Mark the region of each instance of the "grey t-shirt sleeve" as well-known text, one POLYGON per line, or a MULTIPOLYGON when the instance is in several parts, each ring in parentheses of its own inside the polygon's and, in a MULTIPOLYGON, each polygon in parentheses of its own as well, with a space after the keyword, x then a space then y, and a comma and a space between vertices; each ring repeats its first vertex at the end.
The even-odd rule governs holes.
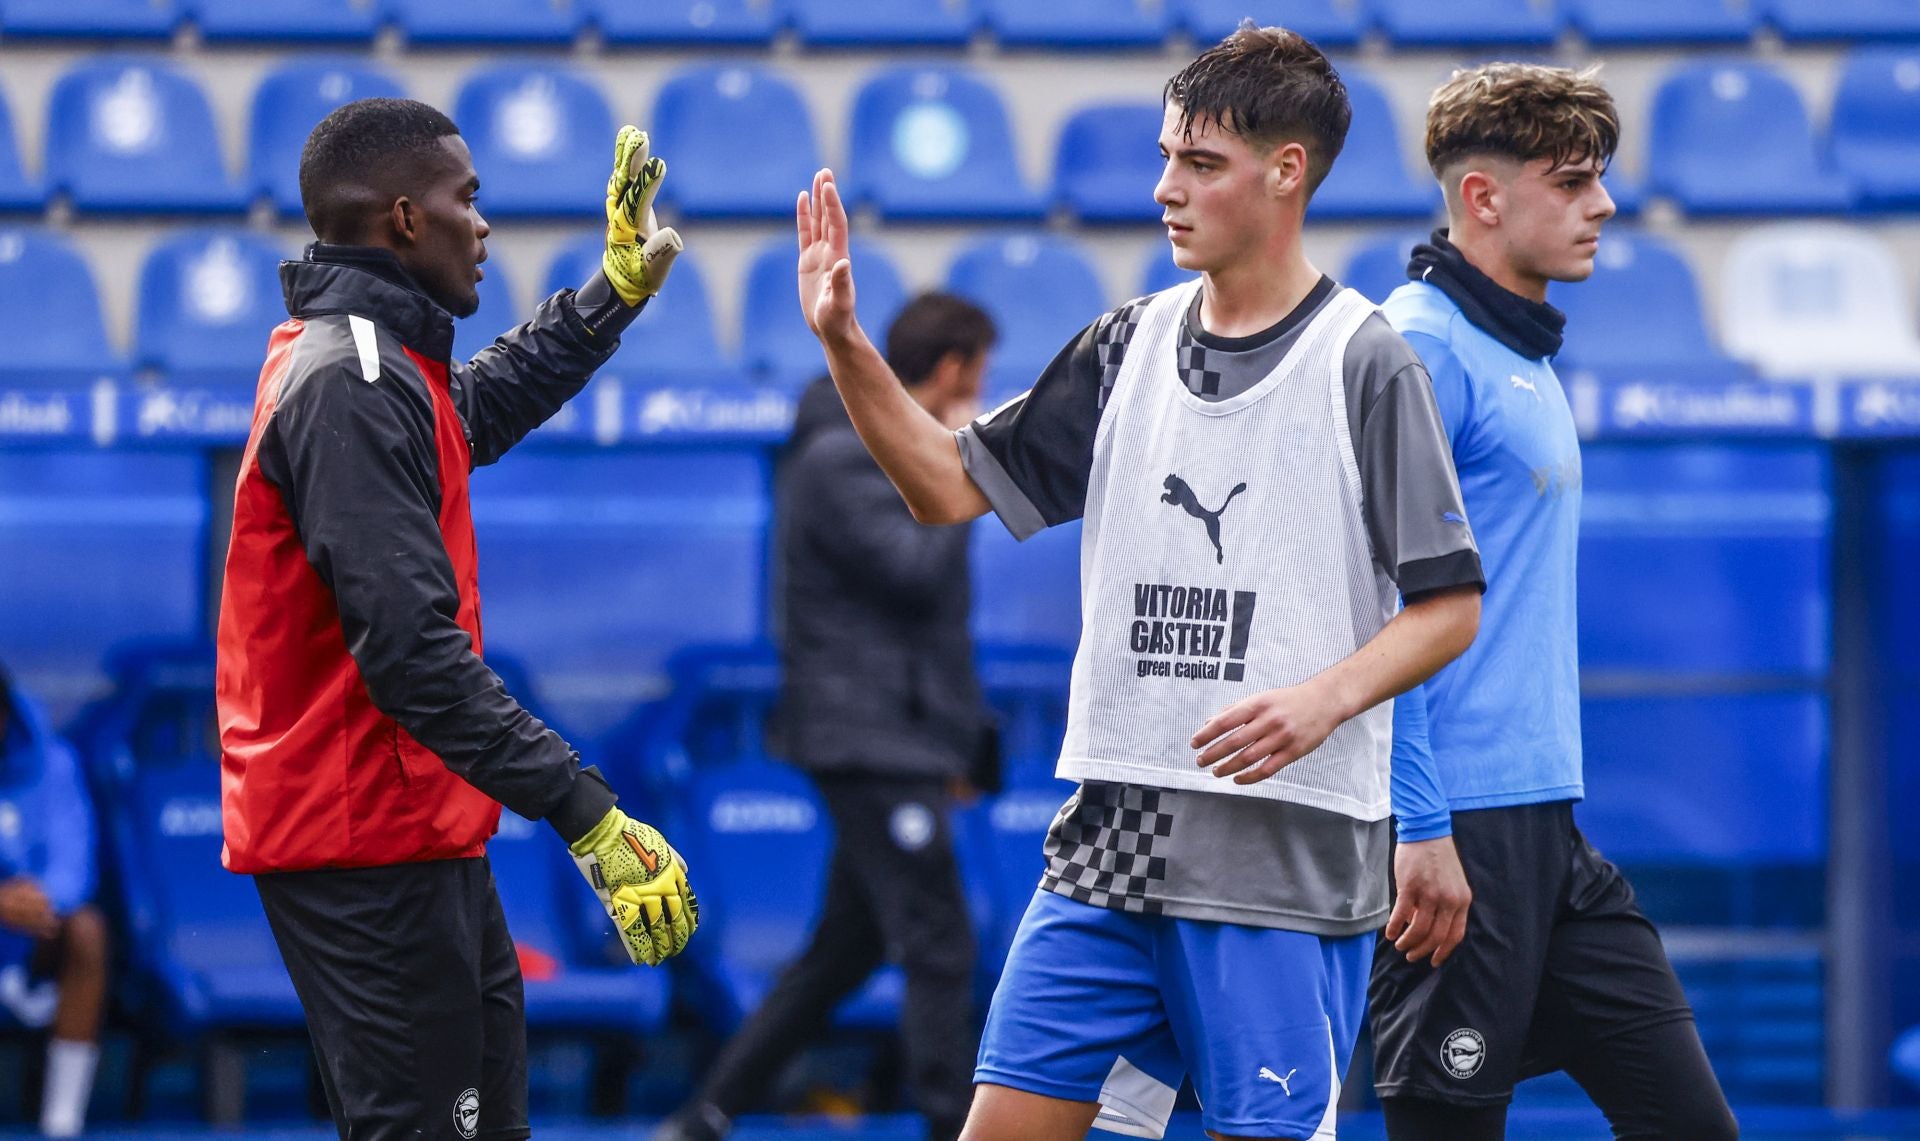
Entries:
POLYGON ((1084 511, 1098 422, 1146 299, 1141 299, 1101 317, 1078 333, 1045 368, 1033 387, 973 421, 955 434, 964 468, 1015 538, 1023 540, 1042 529, 1080 518, 1084 511))
POLYGON ((1384 317, 1376 312, 1365 321, 1350 340, 1343 365, 1350 434, 1361 479, 1365 519, 1376 560, 1408 598, 1434 590, 1471 585, 1484 589, 1485 577, 1464 507, 1448 439, 1424 365, 1384 317))

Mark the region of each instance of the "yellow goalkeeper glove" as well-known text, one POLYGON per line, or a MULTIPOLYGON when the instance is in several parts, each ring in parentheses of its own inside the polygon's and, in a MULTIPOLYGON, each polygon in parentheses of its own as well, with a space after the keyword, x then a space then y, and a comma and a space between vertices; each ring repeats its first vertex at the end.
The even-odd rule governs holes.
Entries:
POLYGON ((655 965, 684 949, 698 924, 699 905, 689 886, 683 860, 655 828, 632 819, 614 807, 590 831, 568 847, 574 860, 610 915, 629 957, 637 964, 655 965))
POLYGON ((684 243, 672 227, 659 227, 651 205, 666 171, 664 160, 650 156, 648 135, 630 125, 621 127, 616 140, 614 167, 607 184, 606 201, 607 226, 603 268, 614 289, 627 305, 636 306, 659 291, 684 243))

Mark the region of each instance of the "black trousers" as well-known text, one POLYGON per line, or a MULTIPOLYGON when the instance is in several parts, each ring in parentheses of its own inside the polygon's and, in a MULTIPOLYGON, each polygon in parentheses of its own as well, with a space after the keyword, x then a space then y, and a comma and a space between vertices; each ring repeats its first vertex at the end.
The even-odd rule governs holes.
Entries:
POLYGON ((254 878, 269 922, 305 1014, 332 1118, 342 1141, 505 1141, 529 1137, 523 985, 517 958, 485 857, 376 867, 259 875, 254 878))
POLYGON ((919 1110, 928 1118, 932 1141, 949 1141, 958 1135, 970 1104, 977 1035, 972 984, 976 949, 949 828, 950 795, 942 782, 849 775, 815 776, 836 831, 821 915, 801 956, 784 970, 766 999, 723 1048, 699 1095, 730 1117, 756 1107, 781 1069, 828 1021, 834 1008, 888 959, 901 963, 907 979, 901 1022, 909 1086, 919 1110))
POLYGON ((1474 895, 1465 939, 1442 968, 1410 963, 1383 938, 1377 943, 1370 993, 1376 1080, 1392 1141, 1475 1141, 1503 1137, 1506 1106, 1519 1080, 1563 1069, 1581 1085, 1609 1119, 1616 1137, 1663 1141, 1716 1141, 1737 1136, 1737 1127, 1701 1044, 1692 1012, 1654 927, 1640 911, 1629 881, 1579 834, 1568 801, 1454 812, 1454 840, 1474 895))

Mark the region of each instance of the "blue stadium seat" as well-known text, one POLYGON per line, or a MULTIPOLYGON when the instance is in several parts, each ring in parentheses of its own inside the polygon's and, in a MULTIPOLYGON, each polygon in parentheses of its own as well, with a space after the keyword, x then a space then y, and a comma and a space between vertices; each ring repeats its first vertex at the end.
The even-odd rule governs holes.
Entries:
POLYGON ((1199 46, 1212 45, 1233 32, 1243 18, 1251 17, 1263 25, 1278 25, 1296 31, 1324 49, 1358 45, 1372 23, 1371 0, 1186 0, 1174 0, 1183 12, 1182 21, 1199 46))
MULTIPOLYGON (((682 956, 693 978, 696 1005, 713 1029, 725 1035, 762 1002, 780 969, 799 955, 820 903, 831 843, 831 823, 811 783, 795 769, 767 760, 750 758, 693 773, 670 830, 676 846, 697 871, 703 908, 701 933, 682 956)), ((905 986, 897 966, 884 968, 836 1011, 836 1025, 866 1028, 893 1027, 905 986)))
POLYGON ((1002 47, 1025 48, 1106 50, 1158 48, 1169 30, 1169 14, 1162 4, 1147 5, 1139 0, 1054 0, 1040 5, 1027 0, 979 0, 986 22, 1002 47))
POLYGON ((1816 864, 1824 860, 1827 714, 1823 697, 1810 693, 1777 693, 1586 696, 1582 716, 1588 799, 1580 807, 1580 825, 1590 840, 1615 861, 1691 865, 1816 864), (1660 788, 1658 796, 1634 795, 1632 789, 1660 788))
POLYGON ((975 525, 970 549, 975 584, 971 629, 983 655, 1006 647, 1045 648, 1070 657, 1078 645, 1080 633, 1080 526, 1076 523, 1053 527, 1017 543, 996 517, 988 516, 975 525))
POLYGON ((1721 381, 1747 379, 1750 371, 1721 352, 1708 335, 1694 276, 1683 256, 1655 237, 1610 228, 1603 234, 1593 276, 1584 283, 1552 285, 1548 300, 1567 314, 1566 342, 1555 363, 1564 376, 1569 370, 1589 369, 1611 380, 1675 380, 1721 381))
POLYGON ((1098 277, 1078 247, 1069 240, 1036 233, 1016 233, 980 239, 961 250, 949 269, 947 288, 981 306, 994 318, 999 335, 988 377, 989 400, 1030 387, 1047 363, 1084 327, 1108 309, 1098 277))
POLYGON ((1805 442, 1754 446, 1719 443, 1676 443, 1655 449, 1629 444, 1590 443, 1584 450, 1579 609, 1580 661, 1587 672, 1668 676, 1808 679, 1822 677, 1828 669, 1832 471, 1825 447, 1805 442))
MULTIPOLYGON (((702 386, 740 382, 741 374, 719 347, 707 288, 697 257, 686 251, 676 259, 669 280, 622 335, 622 347, 602 370, 602 374, 646 385, 702 386)), ((547 295, 562 288, 578 288, 598 270, 604 249, 604 238, 595 234, 568 245, 556 256, 547 279, 547 295)), ((794 304, 797 309, 797 287, 793 287, 794 304)))
POLYGON ((1908 1029, 1897 1039, 1890 1055, 1891 1065, 1894 1072, 1916 1090, 1920 1090, 1920 1025, 1908 1029))
POLYGON ((603 216, 603 189, 611 161, 615 126, 608 105, 597 87, 580 73, 564 67, 506 64, 477 70, 463 85, 456 100, 454 118, 470 148, 481 183, 480 209, 492 217, 542 216, 603 216))
POLYGON ((1753 32, 1754 16, 1747 4, 1734 5, 1724 0, 1566 0, 1569 22, 1595 45, 1730 43, 1744 42, 1753 32))
POLYGON ((1831 123, 1831 146, 1835 164, 1858 188, 1860 206, 1875 209, 1920 210, 1920 136, 1914 129, 1920 121, 1920 48, 1875 48, 1858 50, 1845 59, 1835 95, 1831 123))
POLYGON ((1765 18, 1789 41, 1920 39, 1920 8, 1906 0, 1766 0, 1762 8, 1765 18))
MULTIPOLYGON (((587 931, 611 933, 611 924, 549 828, 503 811, 498 832, 488 843, 488 858, 523 971, 527 1023, 531 1030, 605 1031, 644 1034, 659 1030, 665 1024, 670 976, 666 971, 635 970, 609 938, 585 939, 587 931), (582 930, 586 919, 596 922, 582 930), (605 957, 609 949, 618 961, 605 957)), ((527 691, 509 689, 524 701, 527 691)))
POLYGON ((1701 215, 1843 211, 1854 199, 1849 184, 1822 161, 1801 99, 1789 81, 1762 65, 1730 61, 1682 67, 1660 84, 1653 101, 1648 189, 1671 196, 1687 212, 1701 215))
POLYGON ((1537 4, 1529 0, 1454 0, 1440 5, 1428 0, 1375 0, 1379 23, 1396 47, 1432 46, 1551 45, 1559 36, 1560 16, 1551 3, 1537 4))
POLYGON ((45 192, 38 179, 27 175, 22 165, 11 114, 4 96, 0 96, 0 212, 25 211, 37 213, 44 205, 45 192))
MULTIPOLYGON (((793 389, 826 372, 820 344, 808 328, 796 294, 795 244, 788 238, 775 238, 762 248, 748 269, 743 300, 741 357, 743 365, 762 381, 793 389)), ((908 295, 890 255, 876 242, 852 237, 849 252, 854 269, 857 313, 862 327, 879 346, 908 295)))
POLYGON ((1043 846, 1049 826, 1074 788, 1068 783, 1044 779, 1032 784, 1010 788, 986 801, 967 818, 969 848, 977 855, 962 862, 967 871, 984 879, 992 907, 992 920, 977 931, 978 954, 983 974, 995 979, 1004 965, 1014 935, 1046 867, 1043 846))
POLYGON ((657 153, 669 157, 671 175, 662 185, 661 198, 689 217, 792 217, 797 193, 808 186, 822 164, 807 106, 793 84, 773 70, 746 65, 725 65, 689 69, 674 74, 661 88, 649 123, 657 153))
POLYGON ((783 6, 773 0, 652 0, 642 5, 626 0, 589 0, 588 17, 608 43, 624 45, 765 46, 785 22, 783 6))
POLYGON ((498 253, 490 248, 488 261, 484 265, 484 275, 477 287, 479 305, 474 313, 455 322, 454 357, 466 361, 493 343, 498 336, 528 319, 532 313, 520 311, 512 285, 511 272, 498 253))
POLYGON ((1392 231, 1356 244, 1349 253, 1344 269, 1337 277, 1341 284, 1351 287, 1376 304, 1384 304, 1389 294, 1409 280, 1406 272, 1412 248, 1416 245, 1428 241, 1431 231, 1425 228, 1409 228, 1392 231))
POLYGON ((287 317, 278 275, 282 252, 273 242, 242 229, 185 231, 169 237, 150 252, 140 277, 134 365, 163 371, 172 383, 225 382, 251 384, 258 376, 272 329, 287 317))
POLYGON ((207 456, 194 450, 99 449, 89 445, 81 449, 0 449, 0 550, 33 552, 33 558, 0 558, 0 596, 8 600, 8 618, 0 627, 0 657, 22 684, 43 698, 56 722, 63 723, 80 697, 104 691, 108 680, 100 671, 110 648, 130 639, 190 637, 202 628, 209 515, 207 456))
POLYGON ((1431 214, 1441 198, 1437 188, 1424 172, 1418 178, 1409 176, 1399 140, 1393 110, 1383 90, 1357 67, 1347 67, 1342 72, 1352 106, 1352 122, 1343 148, 1326 179, 1309 202, 1309 216, 1316 219, 1424 217, 1431 214))
MULTIPOLYGON (((765 458, 759 447, 706 446, 583 452, 522 448, 506 462, 475 471, 472 500, 481 558, 488 648, 512 652, 526 664, 544 703, 570 728, 590 737, 623 721, 642 703, 667 692, 667 659, 682 647, 713 642, 750 643, 762 636, 767 506, 765 458), (611 600, 606 607, 581 607, 583 597, 611 600)), ((592 386, 576 400, 591 402, 597 393, 592 386)))
POLYGON ((379 7, 371 3, 353 3, 340 0, 277 0, 269 6, 249 0, 188 0, 196 26, 208 41, 248 41, 301 43, 364 43, 370 41, 380 28, 382 17, 379 7))
POLYGON ((979 21, 971 0, 947 0, 938 4, 921 0, 787 0, 796 30, 803 41, 814 47, 961 46, 969 41, 979 21))
POLYGON ((94 281, 86 260, 61 237, 35 229, 0 229, 0 341, 9 347, 0 357, 0 380, 9 383, 83 383, 120 372, 122 366, 107 340, 94 281))
POLYGON ((174 0, 0 0, 0 27, 8 38, 134 39, 139 38, 162 39, 170 36, 181 19, 181 6, 174 0))
POLYGON ((245 196, 226 176, 212 110, 196 80, 161 60, 109 56, 79 63, 56 82, 51 93, 47 135, 46 170, 49 191, 69 193, 76 209, 85 212, 235 212, 245 206, 245 196))
MULTIPOLYGON (((371 97, 402 97, 406 92, 389 73, 351 58, 299 57, 265 76, 256 90, 252 102, 249 134, 248 193, 267 196, 282 214, 298 215, 302 210, 298 178, 300 153, 313 128, 330 112, 349 101, 371 97)), ((243 0, 250 12, 263 10, 249 0, 243 0)))
POLYGON ((1158 222, 1163 210, 1154 199, 1154 189, 1165 166, 1157 147, 1164 116, 1159 103, 1144 104, 1103 104, 1082 107, 1073 114, 1062 129, 1054 166, 1054 197, 1084 222, 1158 222))
POLYGON ((1140 287, 1140 295, 1155 293, 1193 279, 1200 275, 1180 268, 1172 260, 1170 244, 1163 239, 1155 241, 1144 264, 1140 287))
POLYGON ((571 42, 581 23, 580 7, 558 3, 554 0, 404 0, 387 0, 389 16, 399 25, 410 45, 496 44, 522 46, 533 44, 561 44, 571 42))
POLYGON ((997 92, 966 69, 951 67, 908 67, 883 71, 866 82, 856 96, 852 120, 849 176, 841 188, 851 205, 869 205, 893 219, 1038 219, 1045 210, 1041 196, 1029 190, 1020 175, 1007 112, 997 92))
POLYGON ((1615 204, 1617 218, 1630 218, 1638 215, 1643 208, 1646 195, 1643 182, 1611 166, 1603 177, 1603 182, 1615 204))
POLYGON ((102 792, 98 801, 110 842, 106 845, 130 936, 127 953, 170 1030, 190 1035, 236 1028, 298 1031, 305 1022, 251 880, 221 867, 222 825, 217 741, 213 737, 213 656, 211 647, 184 644, 136 647, 114 655, 108 667, 116 686, 87 751, 102 792))

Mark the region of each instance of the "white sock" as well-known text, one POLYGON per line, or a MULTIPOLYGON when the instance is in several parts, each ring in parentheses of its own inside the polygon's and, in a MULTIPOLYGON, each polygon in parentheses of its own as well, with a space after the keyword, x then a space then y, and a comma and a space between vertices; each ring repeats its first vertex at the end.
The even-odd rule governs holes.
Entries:
POLYGON ((54 1038, 49 1043, 40 1128, 44 1136, 59 1138, 75 1137, 82 1132, 100 1051, 97 1044, 54 1038))

